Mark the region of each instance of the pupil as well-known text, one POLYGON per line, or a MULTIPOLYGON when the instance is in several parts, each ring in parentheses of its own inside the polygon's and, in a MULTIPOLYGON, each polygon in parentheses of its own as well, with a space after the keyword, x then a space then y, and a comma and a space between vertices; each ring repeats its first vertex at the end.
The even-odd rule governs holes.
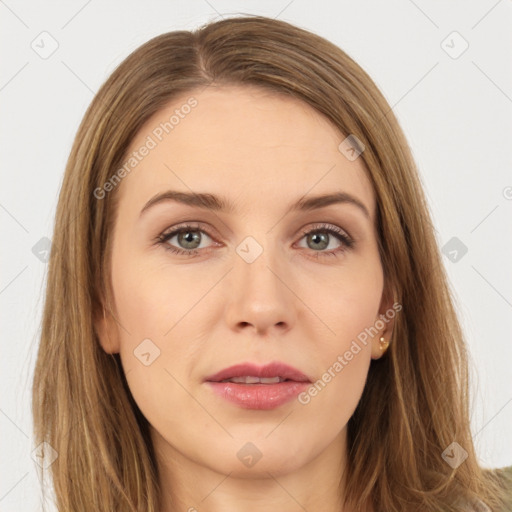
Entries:
POLYGON ((194 244, 194 242, 200 243, 200 237, 198 233, 190 231, 185 231, 187 232, 184 232, 179 235, 180 243, 184 241, 184 243, 185 247, 190 248, 197 248, 195 247, 189 247, 188 244, 194 244))
MULTIPOLYGON (((311 235, 311 237, 314 241, 314 243, 317 243, 318 242, 317 238, 323 238, 323 242, 325 243, 323 243, 321 248, 324 249, 328 246, 327 234, 323 233, 315 233, 311 235)), ((320 240, 320 244, 322 241, 322 240, 320 240)))

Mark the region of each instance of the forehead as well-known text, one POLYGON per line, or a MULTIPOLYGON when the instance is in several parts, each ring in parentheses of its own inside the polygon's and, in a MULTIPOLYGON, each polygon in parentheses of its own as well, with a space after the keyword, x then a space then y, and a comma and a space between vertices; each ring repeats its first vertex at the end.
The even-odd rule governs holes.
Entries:
POLYGON ((139 155, 128 175, 121 183, 121 202, 125 198, 141 207, 153 195, 166 189, 180 190, 186 192, 206 192, 229 198, 241 208, 248 209, 291 202, 307 194, 313 195, 343 191, 357 196, 367 207, 374 219, 374 195, 362 158, 351 161, 338 149, 345 136, 326 118, 309 105, 297 99, 253 86, 210 86, 205 89, 193 91, 175 99, 150 118, 136 135, 129 147, 126 161, 136 151, 139 155), (141 151, 145 146, 151 149, 141 151))

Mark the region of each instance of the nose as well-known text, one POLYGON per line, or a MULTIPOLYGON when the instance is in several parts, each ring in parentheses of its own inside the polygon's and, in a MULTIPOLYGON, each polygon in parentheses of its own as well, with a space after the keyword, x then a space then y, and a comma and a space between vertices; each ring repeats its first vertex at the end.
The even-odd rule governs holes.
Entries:
POLYGON ((296 321, 297 311, 297 299, 291 289, 291 278, 290 273, 284 270, 285 266, 275 258, 267 258, 267 251, 263 251, 263 253, 250 263, 236 255, 234 267, 229 277, 230 281, 228 285, 231 293, 226 312, 227 321, 231 329, 237 331, 247 330, 254 331, 250 334, 267 335, 276 335, 285 333, 292 328, 296 321))

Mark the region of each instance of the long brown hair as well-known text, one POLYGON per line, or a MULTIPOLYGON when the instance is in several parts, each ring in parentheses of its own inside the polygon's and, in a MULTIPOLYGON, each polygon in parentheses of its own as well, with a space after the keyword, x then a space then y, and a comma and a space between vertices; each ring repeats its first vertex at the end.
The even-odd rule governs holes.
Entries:
POLYGON ((285 22, 259 16, 243 16, 211 23, 195 31, 174 31, 153 38, 128 56, 115 70, 95 96, 79 128, 68 161, 58 203, 48 275, 41 336, 33 386, 33 413, 36 444, 46 441, 59 455, 50 467, 58 510, 75 512, 95 510, 160 512, 158 473, 147 423, 130 394, 118 355, 108 355, 101 349, 92 319, 111 301, 110 271, 111 235, 115 220, 118 187, 99 199, 94 191, 103 186, 123 164, 130 142, 148 119, 174 99, 214 84, 252 85, 300 99, 324 115, 345 135, 354 134, 366 147, 361 155, 377 196, 377 233, 386 286, 393 289, 404 311, 397 316, 389 350, 381 359, 372 361, 364 393, 348 426, 347 502, 362 511, 370 504, 375 511, 409 511, 456 510, 481 498, 493 510, 499 510, 504 500, 497 476, 479 466, 470 433, 467 352, 436 241, 429 210, 408 144, 390 107, 367 73, 338 47, 323 38, 285 22), (454 469, 441 454, 455 442, 468 454, 466 460, 454 469))

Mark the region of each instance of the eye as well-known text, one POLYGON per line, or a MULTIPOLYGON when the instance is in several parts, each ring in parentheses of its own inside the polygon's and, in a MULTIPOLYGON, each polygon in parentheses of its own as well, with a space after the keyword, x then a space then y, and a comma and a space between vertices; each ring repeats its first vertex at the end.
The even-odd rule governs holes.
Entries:
POLYGON ((207 238, 211 238, 205 230, 199 225, 193 225, 187 224, 174 228, 172 231, 159 235, 157 241, 164 246, 165 249, 180 255, 193 256, 201 252, 197 249, 204 249, 201 245, 205 234, 207 238), (170 241, 176 237, 178 244, 182 245, 184 249, 171 244, 170 241))
POLYGON ((313 253, 312 257, 317 258, 327 256, 338 256, 354 247, 355 242, 347 233, 337 226, 326 224, 321 224, 312 229, 307 230, 302 232, 303 238, 306 237, 306 243, 310 248, 313 247, 313 253), (331 245, 331 242, 338 243, 338 246, 328 251, 324 251, 331 245))
MULTIPOLYGON (((305 238, 309 248, 312 248, 312 257, 316 259, 326 256, 337 256, 344 252, 349 250, 354 246, 355 242, 347 233, 337 226, 328 224, 317 225, 313 228, 302 232, 302 236, 301 240, 305 238), (331 245, 331 241, 338 245, 328 251, 325 250, 331 245)), ((206 230, 200 225, 185 224, 174 228, 171 231, 160 234, 157 238, 157 243, 162 245, 165 249, 170 251, 175 254, 191 257, 198 255, 202 251, 211 250, 211 246, 204 247, 203 243, 204 237, 212 239, 206 230), (175 237, 177 246, 171 243, 175 237)))

